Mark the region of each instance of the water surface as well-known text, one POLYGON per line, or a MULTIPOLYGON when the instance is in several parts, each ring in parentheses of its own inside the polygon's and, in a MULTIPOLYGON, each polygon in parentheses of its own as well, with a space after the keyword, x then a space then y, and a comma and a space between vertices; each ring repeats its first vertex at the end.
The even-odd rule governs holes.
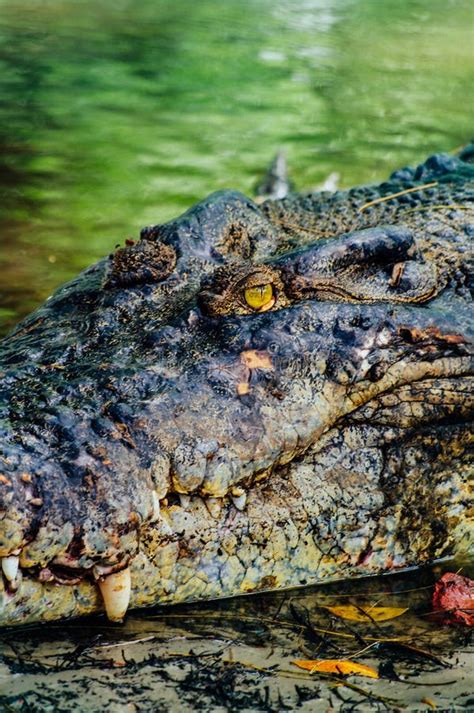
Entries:
POLYGON ((340 173, 340 186, 380 180, 399 165, 421 161, 431 152, 454 149, 470 139, 472 131, 472 87, 474 83, 474 6, 471 0, 215 0, 0 0, 0 331, 4 331, 43 300, 59 284, 147 224, 170 219, 213 190, 230 187, 250 193, 278 147, 286 150, 296 186, 310 188, 319 184, 332 172, 340 173))
POLYGON ((124 626, 110 624, 102 616, 0 633, 0 701, 8 712, 102 712, 116 713, 210 711, 301 711, 328 713, 335 711, 388 711, 474 710, 473 648, 465 626, 444 626, 430 616, 433 584, 443 571, 461 568, 473 577, 473 567, 459 561, 411 573, 303 588, 286 592, 248 596, 216 602, 130 612, 124 626), (336 677, 311 674, 294 666, 293 660, 351 659, 370 666, 380 674, 379 680, 353 676, 343 682, 336 677), (397 607, 405 613, 381 623, 344 621, 324 607, 350 604, 368 607, 374 606, 397 607))

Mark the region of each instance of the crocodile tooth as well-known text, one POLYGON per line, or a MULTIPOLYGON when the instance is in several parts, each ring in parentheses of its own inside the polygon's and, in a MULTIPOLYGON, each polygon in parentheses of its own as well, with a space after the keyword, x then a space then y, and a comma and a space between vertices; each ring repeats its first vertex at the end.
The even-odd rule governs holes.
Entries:
POLYGON ((209 498, 204 498, 205 504, 209 512, 213 517, 217 519, 220 515, 222 508, 223 503, 222 498, 218 498, 208 497, 209 498))
POLYGON ((3 573, 5 577, 9 582, 13 583, 17 576, 19 564, 19 556, 15 555, 11 555, 6 557, 2 558, 2 567, 3 573))
POLYGON ((187 509, 191 501, 191 497, 189 495, 180 493, 179 496, 181 506, 185 509, 187 509))
POLYGON ((242 493, 239 495, 232 495, 232 501, 237 509, 238 510, 244 510, 247 503, 247 493, 242 493))
POLYGON ((130 569, 128 568, 111 574, 98 582, 103 599, 108 619, 115 622, 121 622, 125 616, 129 603, 131 591, 131 582, 130 569))
POLYGON ((154 489, 152 492, 153 518, 155 520, 159 519, 160 515, 160 501, 157 493, 154 489))

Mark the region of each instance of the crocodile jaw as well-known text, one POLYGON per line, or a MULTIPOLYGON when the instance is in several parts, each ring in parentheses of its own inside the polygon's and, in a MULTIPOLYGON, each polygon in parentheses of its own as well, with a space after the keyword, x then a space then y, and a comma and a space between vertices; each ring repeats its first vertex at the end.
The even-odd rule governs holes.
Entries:
MULTIPOLYGON (((465 402, 466 378, 471 372, 467 332, 468 308, 465 294, 456 288, 458 256, 452 244, 413 264, 413 236, 404 229, 371 231, 334 241, 335 249, 309 245, 303 261, 290 255, 273 260, 282 235, 279 203, 260 209, 239 194, 221 194, 210 198, 175 222, 146 231, 138 248, 118 252, 110 265, 100 262, 61 290, 5 342, 2 381, 11 397, 0 413, 5 474, 1 476, 5 513, 0 529, 0 554, 3 558, 2 623, 14 623, 71 616, 102 609, 101 589, 109 616, 120 620, 129 601, 133 605, 183 601, 314 582, 329 578, 381 572, 428 561, 466 546, 472 532, 468 519, 467 422, 472 412, 465 402), (251 315, 212 280, 222 262, 232 262, 243 249, 272 274, 279 292, 268 312, 251 315), (402 270, 398 261, 389 271, 364 267, 373 250, 394 255, 400 238, 413 269, 402 270), (330 273, 333 257, 346 271, 349 246, 360 252, 362 265, 345 273, 353 283, 335 287, 330 273), (363 276, 362 303, 370 296, 409 304, 334 304, 333 300, 351 301, 363 276), (433 287, 441 254, 447 256, 453 275, 433 287), (202 274, 211 278, 202 312, 197 299, 202 274), (428 298, 427 307, 410 306, 428 298)), ((460 245, 465 238, 469 209, 467 203, 460 222, 453 208, 448 215, 460 245)), ((425 171, 468 171, 449 157, 421 166, 425 171)), ((411 221, 411 208, 399 220, 411 221)), ((335 222, 341 208, 336 195, 335 222)))
POLYGON ((87 572, 70 559, 56 557, 56 571, 69 569, 70 580, 52 577, 45 581, 48 565, 41 570, 22 568, 2 593, 4 624, 68 617, 102 610, 104 605, 110 620, 121 621, 128 606, 166 604, 242 594, 268 589, 302 586, 332 579, 376 574, 419 564, 472 548, 474 527, 463 515, 463 504, 471 498, 468 482, 474 473, 467 464, 451 470, 454 457, 463 464, 469 437, 462 418, 469 418, 470 406, 452 397, 470 387, 469 357, 456 357, 412 365, 411 378, 407 385, 407 365, 394 365, 376 386, 373 381, 347 395, 343 413, 309 447, 254 479, 250 487, 230 490, 224 498, 211 498, 198 492, 179 499, 174 489, 166 492, 157 509, 157 491, 152 491, 153 508, 149 520, 140 527, 137 550, 117 565, 104 563, 87 572), (425 404, 425 425, 422 412, 399 413, 392 403, 399 396, 397 407, 418 405, 426 383, 425 399, 435 392, 446 398, 443 426, 425 404), (424 459, 428 461, 434 444, 443 443, 444 456, 436 468, 419 466, 424 459), (407 468, 400 459, 403 450, 417 461, 407 468), (245 508, 237 507, 234 500, 245 494, 245 508), (457 427, 450 427, 448 419, 457 412, 457 427), (412 430, 412 437, 400 440, 399 432, 412 430), (394 461, 385 470, 381 464, 383 458, 394 461), (426 512, 422 518, 416 516, 422 502, 426 512), (376 422, 376 415, 386 427, 384 432, 376 422))

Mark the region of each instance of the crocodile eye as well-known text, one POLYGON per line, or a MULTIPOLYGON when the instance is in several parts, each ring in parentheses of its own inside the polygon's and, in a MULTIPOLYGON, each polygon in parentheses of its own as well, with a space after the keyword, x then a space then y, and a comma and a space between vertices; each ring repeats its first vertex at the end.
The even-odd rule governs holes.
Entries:
POLYGON ((268 283, 263 285, 258 285, 245 289, 244 296, 246 303, 253 309, 259 311, 264 311, 271 308, 275 302, 273 287, 272 283, 268 283))

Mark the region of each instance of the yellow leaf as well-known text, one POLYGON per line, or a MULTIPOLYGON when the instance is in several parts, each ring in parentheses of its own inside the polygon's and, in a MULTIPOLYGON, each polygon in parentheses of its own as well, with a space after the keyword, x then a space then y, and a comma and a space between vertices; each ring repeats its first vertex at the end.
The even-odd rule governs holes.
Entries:
POLYGON ((356 621, 363 621, 367 622, 373 620, 378 622, 392 619, 401 615, 408 611, 408 608, 386 607, 357 607, 350 604, 345 606, 327 606, 321 607, 328 610, 335 615, 347 620, 356 621))
POLYGON ((373 668, 369 666, 346 660, 296 660, 292 663, 301 668, 307 670, 311 673, 315 672, 341 674, 346 675, 360 675, 373 678, 379 678, 377 671, 373 668))

